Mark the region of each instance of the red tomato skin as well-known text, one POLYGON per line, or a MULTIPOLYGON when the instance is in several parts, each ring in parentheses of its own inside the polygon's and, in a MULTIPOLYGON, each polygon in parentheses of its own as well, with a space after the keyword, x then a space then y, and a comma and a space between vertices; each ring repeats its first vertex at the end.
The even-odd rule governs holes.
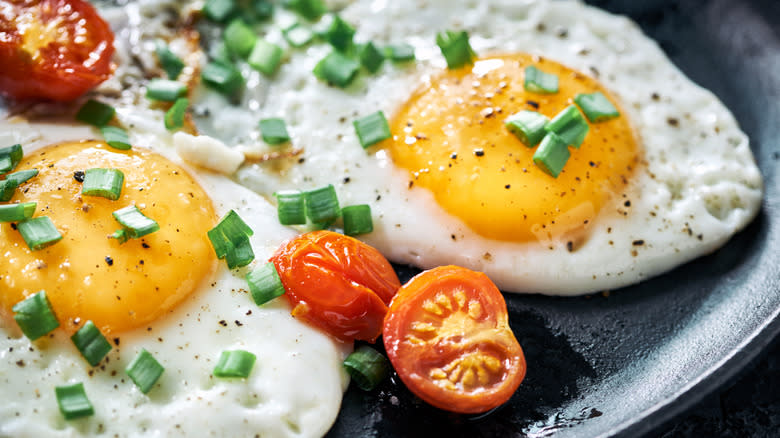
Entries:
POLYGON ((68 101, 76 99, 109 77, 112 72, 111 58, 114 52, 114 36, 109 26, 89 3, 83 0, 66 0, 6 1, 0 3, 6 3, 12 14, 0 15, 0 62, 4 66, 0 73, 0 93, 15 99, 45 99, 57 101, 68 101), (61 29, 69 29, 67 45, 55 40, 37 48, 37 53, 32 53, 23 48, 23 38, 17 27, 23 15, 35 17, 44 24, 56 20, 64 20, 61 29), (72 36, 72 26, 80 25, 85 36, 77 42, 72 36))
MULTIPOLYGON (((508 325, 508 312, 502 294, 485 274, 454 266, 442 266, 420 273, 400 288, 390 306, 383 326, 383 341, 390 361, 401 379, 410 390, 421 399, 435 407, 456 413, 473 414, 486 412, 499 406, 509 400, 524 378, 526 370, 525 358, 521 348, 508 325), (417 344, 407 342, 407 336, 413 323, 423 322, 419 318, 423 313, 423 301, 442 291, 453 291, 459 288, 481 304, 482 314, 473 318, 480 330, 457 332, 436 341, 417 344), (500 365, 501 373, 495 373, 499 382, 469 391, 461 389, 445 390, 430 377, 431 370, 455 362, 462 357, 484 354, 500 365)), ((429 313, 424 322, 434 321, 429 313)))
POLYGON ((323 330, 340 341, 364 340, 374 342, 381 333, 387 306, 400 286, 400 282, 392 266, 378 251, 354 238, 330 231, 317 231, 298 236, 284 243, 271 258, 279 274, 293 308, 292 314, 323 330))

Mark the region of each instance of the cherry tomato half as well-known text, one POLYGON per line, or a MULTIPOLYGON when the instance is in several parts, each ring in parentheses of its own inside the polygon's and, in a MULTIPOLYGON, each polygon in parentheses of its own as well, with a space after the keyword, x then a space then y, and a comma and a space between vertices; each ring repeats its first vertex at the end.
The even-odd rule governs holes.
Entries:
POLYGON ((111 60, 114 50, 114 36, 109 26, 86 0, 0 0, 0 92, 15 99, 38 98, 62 101, 73 100, 109 77, 112 69, 111 60))
POLYGON ((294 306, 292 314, 322 329, 334 337, 343 341, 360 340, 375 341, 382 331, 382 325, 388 305, 400 286, 400 282, 390 263, 375 249, 354 238, 330 231, 318 231, 303 234, 284 243, 271 258, 279 274, 288 298, 294 306))
POLYGON ((401 287, 392 302, 384 323, 383 337, 388 357, 399 376, 413 393, 428 403, 438 408, 460 413, 482 413, 501 405, 511 397, 525 376, 526 364, 522 350, 509 326, 505 300, 493 282, 484 274, 455 266, 444 266, 422 272, 401 287))

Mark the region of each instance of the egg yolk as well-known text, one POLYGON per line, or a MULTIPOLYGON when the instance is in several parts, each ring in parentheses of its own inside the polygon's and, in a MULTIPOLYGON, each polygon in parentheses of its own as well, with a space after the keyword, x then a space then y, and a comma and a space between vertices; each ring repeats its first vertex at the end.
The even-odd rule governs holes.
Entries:
POLYGON ((409 185, 429 189, 441 207, 464 222, 475 232, 485 237, 502 241, 522 242, 565 238, 577 243, 602 207, 622 191, 639 162, 640 148, 625 112, 615 119, 591 124, 586 139, 579 149, 569 147, 571 156, 558 177, 554 178, 535 165, 532 159, 537 147, 527 147, 504 126, 507 117, 522 110, 536 111, 551 119, 571 104, 576 94, 600 91, 619 109, 618 101, 594 79, 555 62, 525 54, 515 54, 478 59, 473 65, 446 71, 430 78, 402 107, 391 121, 391 130, 395 135, 384 143, 396 165, 409 171, 411 177, 409 185), (552 94, 535 93, 524 90, 524 69, 530 65, 559 77, 559 92, 552 94))
POLYGON ((17 188, 11 202, 38 202, 34 217, 48 216, 64 239, 41 250, 31 251, 12 223, 0 223, 0 313, 11 314, 11 309, 16 303, 44 289, 62 328, 71 332, 90 319, 105 333, 119 332, 145 325, 169 311, 186 296, 213 277, 218 262, 206 233, 216 224, 217 218, 211 201, 199 184, 183 169, 161 156, 140 148, 125 151, 115 150, 100 142, 87 141, 49 146, 26 156, 16 170, 36 168, 39 174, 17 188), (82 184, 75 177, 89 168, 115 168, 124 173, 124 185, 119 199, 114 201, 102 197, 82 195, 82 184), (122 227, 111 213, 134 203, 143 214, 159 223, 159 231, 122 243, 108 236, 122 227))

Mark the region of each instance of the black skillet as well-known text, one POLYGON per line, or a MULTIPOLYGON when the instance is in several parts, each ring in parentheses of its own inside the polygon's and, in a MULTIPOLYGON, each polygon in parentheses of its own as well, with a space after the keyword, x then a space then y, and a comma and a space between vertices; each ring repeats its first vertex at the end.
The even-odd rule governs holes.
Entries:
MULTIPOLYGON (((696 82, 712 91, 729 107, 750 137, 752 148, 765 180, 765 200, 756 220, 721 249, 657 278, 604 295, 558 298, 533 295, 506 295, 511 325, 525 351, 528 364, 527 377, 511 401, 489 414, 477 417, 456 415, 432 408, 415 398, 394 375, 373 392, 362 392, 352 384, 345 395, 342 410, 328 437, 500 437, 533 436, 576 437, 609 436, 634 437, 649 434, 727 382, 776 337, 780 329, 780 186, 780 3, 775 0, 647 1, 623 0, 593 0, 594 5, 635 19, 649 36, 658 42, 674 63, 696 82)), ((397 267, 403 282, 415 273, 414 269, 397 267)))

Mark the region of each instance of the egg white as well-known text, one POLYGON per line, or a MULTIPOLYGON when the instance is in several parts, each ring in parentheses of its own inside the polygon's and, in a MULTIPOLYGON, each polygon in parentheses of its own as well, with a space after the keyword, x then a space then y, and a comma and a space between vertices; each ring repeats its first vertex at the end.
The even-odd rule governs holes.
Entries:
MULTIPOLYGON (((376 247, 391 260, 427 268, 450 263, 485 272, 505 291, 572 295, 617 288, 647 279, 717 248, 752 219, 760 207, 762 180, 751 153, 749 142, 728 110, 713 94, 690 81, 632 21, 574 1, 514 1, 376 0, 355 2, 339 13, 344 19, 357 27, 355 41, 372 41, 381 45, 402 42, 413 44, 418 61, 408 64, 385 63, 377 75, 362 74, 347 90, 327 86, 311 73, 316 63, 331 50, 325 43, 290 53, 290 57, 274 78, 257 80, 244 102, 259 105, 251 121, 264 117, 284 117, 295 147, 304 149, 299 161, 287 166, 271 163, 246 165, 236 174, 239 182, 266 196, 282 189, 308 189, 334 183, 342 205, 369 203, 373 210, 374 231, 360 238, 376 247), (434 38, 437 32, 463 28, 470 33, 472 46, 479 54, 527 52, 554 60, 596 78, 619 99, 641 140, 646 165, 639 167, 622 197, 605 206, 591 226, 588 241, 571 253, 563 241, 515 243, 484 239, 438 206, 430 191, 409 186, 410 175, 394 166, 385 151, 362 150, 351 121, 381 109, 390 118, 413 92, 446 65, 434 38), (671 117, 680 120, 676 127, 667 122, 671 117)), ((237 119, 220 116, 219 110, 211 115, 216 135, 242 142, 241 135, 257 130, 249 124, 240 129, 237 119)))

